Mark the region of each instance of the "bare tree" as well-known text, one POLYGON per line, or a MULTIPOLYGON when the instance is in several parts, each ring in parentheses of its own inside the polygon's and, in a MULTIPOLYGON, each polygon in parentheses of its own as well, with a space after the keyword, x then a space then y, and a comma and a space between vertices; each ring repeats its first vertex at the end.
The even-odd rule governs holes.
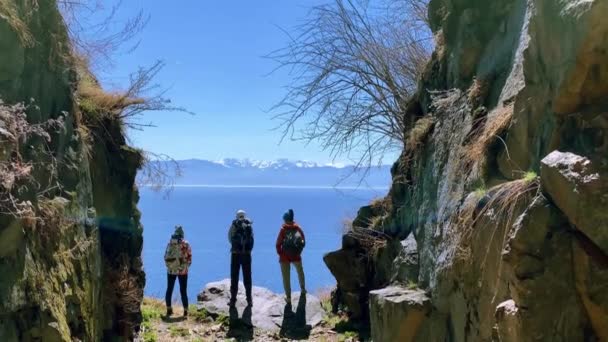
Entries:
POLYGON ((408 103, 415 91, 418 79, 430 55, 432 47, 432 36, 427 26, 422 24, 418 14, 426 0, 405 0, 372 6, 367 1, 349 0, 334 0, 331 4, 314 7, 306 20, 296 28, 287 46, 268 55, 279 64, 278 69, 287 69, 292 79, 282 100, 273 107, 285 138, 310 142, 317 139, 333 156, 346 155, 355 158, 359 166, 370 167, 376 160, 380 163, 386 152, 402 148, 406 137, 407 123, 405 114, 408 103))
POLYGON ((92 63, 94 67, 104 68, 112 65, 113 58, 116 53, 126 46, 127 51, 135 49, 139 43, 137 38, 149 21, 149 17, 141 9, 123 21, 118 20, 117 15, 123 4, 122 0, 117 1, 113 6, 105 6, 101 0, 58 0, 58 5, 66 22, 71 42, 76 51, 92 63))

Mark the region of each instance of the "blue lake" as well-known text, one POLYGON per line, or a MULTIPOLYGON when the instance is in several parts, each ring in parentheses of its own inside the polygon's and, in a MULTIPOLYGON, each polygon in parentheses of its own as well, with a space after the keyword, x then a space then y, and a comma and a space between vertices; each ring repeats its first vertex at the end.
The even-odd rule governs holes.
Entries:
MULTIPOLYGON (((193 260, 189 275, 188 290, 190 301, 194 303, 198 292, 209 282, 229 278, 230 248, 226 234, 237 209, 244 209, 254 222, 255 246, 252 256, 253 283, 279 293, 283 291, 278 260, 275 250, 275 241, 282 222, 282 215, 289 208, 294 208, 296 220, 306 232, 307 244, 303 257, 308 290, 312 292, 335 285, 335 280, 325 266, 322 259, 324 254, 340 247, 343 220, 354 217, 358 208, 368 203, 371 199, 385 195, 386 190, 313 188, 209 187, 176 187, 167 200, 161 195, 143 187, 140 192, 141 198, 139 203, 144 227, 144 244, 143 255, 146 278, 145 295, 163 298, 166 286, 166 271, 163 260, 164 250, 175 225, 180 224, 184 226, 185 236, 192 246, 193 260)), ((297 289, 297 277, 292 276, 292 287, 297 289)), ((175 299, 178 293, 177 288, 174 292, 175 299)))

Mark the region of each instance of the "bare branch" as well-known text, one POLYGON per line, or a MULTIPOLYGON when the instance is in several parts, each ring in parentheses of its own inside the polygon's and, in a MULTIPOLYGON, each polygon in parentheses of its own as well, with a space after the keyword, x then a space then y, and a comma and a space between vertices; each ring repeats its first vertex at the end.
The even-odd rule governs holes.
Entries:
POLYGON ((401 0, 390 4, 394 7, 371 8, 365 1, 349 0, 334 0, 331 4, 314 7, 304 23, 296 27, 287 46, 271 53, 267 56, 276 61, 279 69, 287 70, 292 79, 282 100, 272 107, 284 138, 308 141, 316 140, 334 156, 342 155, 357 156, 359 166, 371 167, 374 160, 380 160, 385 153, 402 148, 406 133, 406 108, 415 91, 418 79, 430 55, 432 47, 432 36, 429 29, 422 24, 417 12, 427 5, 424 0, 401 0), (393 11, 398 2, 401 9, 407 5, 408 11, 393 11))
POLYGON ((117 15, 123 4, 121 0, 110 7, 106 7, 101 0, 58 0, 58 5, 67 24, 69 36, 73 46, 78 52, 92 63, 94 67, 104 68, 112 66, 113 56, 127 45, 126 52, 131 51, 136 48, 139 43, 136 39, 148 23, 150 17, 140 10, 132 16, 122 21, 117 20, 117 15))
POLYGON ((174 187, 174 180, 182 175, 181 167, 177 161, 165 154, 158 154, 150 152, 144 152, 144 163, 138 175, 137 183, 141 186, 146 186, 158 192, 163 192, 166 198, 171 193, 174 187))

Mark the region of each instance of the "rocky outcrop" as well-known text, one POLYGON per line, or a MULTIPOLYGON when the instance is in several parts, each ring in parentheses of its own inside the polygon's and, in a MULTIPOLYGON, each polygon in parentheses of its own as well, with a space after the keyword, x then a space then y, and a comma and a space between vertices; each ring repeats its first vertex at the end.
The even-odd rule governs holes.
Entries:
POLYGON ((120 121, 107 117, 89 126, 93 114, 81 110, 76 92, 80 77, 64 23, 55 1, 31 1, 9 0, 0 2, 0 110, 0 271, 0 341, 89 341, 130 339, 139 322, 144 279, 140 256, 142 240, 134 179, 137 168, 141 165, 141 154, 127 146, 120 121))
POLYGON ((321 323, 324 312, 318 298, 309 294, 301 297, 299 291, 292 294, 293 307, 287 307, 284 296, 272 292, 268 289, 254 286, 252 292, 254 302, 252 307, 247 306, 244 287, 242 283, 239 284, 239 293, 235 307, 231 309, 228 304, 230 299, 230 279, 220 281, 207 284, 198 296, 199 307, 216 316, 221 315, 240 320, 246 324, 268 331, 279 331, 283 329, 310 329, 321 323))
POLYGON ((373 341, 400 341, 407 342, 417 340, 419 334, 431 310, 431 302, 423 290, 406 289, 401 287, 392 286, 383 289, 371 291, 370 298, 372 337, 373 341))
POLYGON ((324 257, 324 262, 338 281, 334 306, 344 304, 350 317, 354 320, 367 320, 369 304, 369 291, 380 288, 389 284, 392 272, 392 262, 397 256, 402 248, 398 240, 388 239, 382 234, 378 234, 372 230, 357 227, 343 237, 342 249, 328 253, 324 257))
MULTIPOLYGON (((425 341, 578 341, 607 339, 606 265, 608 261, 606 243, 608 164, 608 135, 606 91, 608 86, 608 22, 599 19, 608 14, 608 3, 604 1, 499 0, 495 1, 453 0, 431 0, 429 15, 438 45, 420 81, 418 93, 414 99, 434 127, 414 146, 405 146, 402 156, 392 168, 393 184, 388 195, 392 208, 374 229, 387 236, 387 241, 413 236, 416 240, 419 270, 416 284, 430 299, 430 310, 414 340, 425 341)), ((401 256, 384 265, 373 264, 372 270, 390 268, 388 282, 399 279, 401 256)), ((373 298, 370 305, 373 332, 375 317, 384 317, 386 308, 376 305, 373 298)), ((346 247, 342 248, 342 265, 355 264, 346 247)), ((401 312, 408 312, 410 303, 402 301, 396 304, 401 312)), ((333 272, 339 283, 350 275, 333 272)), ((396 326, 386 334, 397 337, 400 329, 396 326)))

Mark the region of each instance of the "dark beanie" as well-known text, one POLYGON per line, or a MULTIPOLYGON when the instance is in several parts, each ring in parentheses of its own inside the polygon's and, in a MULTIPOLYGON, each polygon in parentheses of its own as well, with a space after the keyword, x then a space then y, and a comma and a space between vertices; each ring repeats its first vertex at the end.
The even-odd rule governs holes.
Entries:
POLYGON ((172 234, 172 238, 177 239, 183 239, 184 237, 184 233, 183 228, 181 225, 177 225, 176 227, 175 225, 175 230, 173 236, 172 234))
POLYGON ((283 220, 288 223, 290 223, 294 221, 294 213, 292 209, 289 209, 288 211, 283 214, 283 220))

